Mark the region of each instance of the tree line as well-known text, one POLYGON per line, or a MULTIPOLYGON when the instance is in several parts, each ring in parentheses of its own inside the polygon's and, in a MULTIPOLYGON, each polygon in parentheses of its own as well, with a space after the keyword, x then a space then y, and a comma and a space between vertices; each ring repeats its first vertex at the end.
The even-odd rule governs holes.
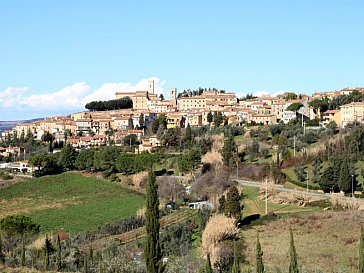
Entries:
POLYGON ((99 111, 114 110, 125 109, 129 109, 133 108, 133 104, 132 100, 128 97, 123 98, 119 99, 104 101, 94 101, 90 102, 85 105, 85 108, 91 111, 99 111))
POLYGON ((53 154, 41 154, 33 155, 29 160, 30 165, 36 168, 36 175, 48 175, 60 173, 69 170, 78 170, 97 171, 102 172, 105 177, 107 177, 118 172, 126 174, 131 174, 146 170, 148 166, 159 161, 159 155, 146 152, 143 152, 139 154, 128 153, 126 147, 108 146, 96 148, 85 149, 78 152, 70 145, 66 145, 59 153, 53 154))

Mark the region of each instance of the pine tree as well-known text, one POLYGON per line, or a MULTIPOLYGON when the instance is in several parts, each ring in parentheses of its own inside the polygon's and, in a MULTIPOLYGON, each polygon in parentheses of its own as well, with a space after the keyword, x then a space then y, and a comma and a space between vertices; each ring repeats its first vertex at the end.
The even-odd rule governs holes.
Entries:
POLYGON ((362 225, 361 228, 360 240, 359 251, 359 273, 364 273, 364 230, 362 225))
POLYGON ((62 150, 61 152, 60 161, 63 167, 67 169, 73 169, 75 166, 75 162, 77 154, 77 153, 74 147, 69 144, 67 144, 62 150))
POLYGON ((256 253, 256 272, 259 273, 264 273, 264 269, 263 258, 263 251, 262 251, 259 239, 259 234, 257 234, 257 238, 256 253))
POLYGON ((239 259, 236 247, 236 242, 234 242, 234 259, 233 264, 232 273, 240 273, 240 270, 239 259))
POLYGON ((212 267, 211 262, 210 255, 208 252, 207 256, 206 265, 205 263, 204 273, 212 273, 212 267))
POLYGON ((58 234, 57 239, 57 249, 56 264, 56 269, 57 271, 61 271, 61 266, 62 268, 61 263, 62 263, 61 258, 61 244, 60 239, 58 234))
POLYGON ((5 264, 5 253, 4 255, 3 250, 2 239, 0 235, 0 265, 3 264, 5 264))
POLYGON ((289 273, 299 273, 297 261, 297 255, 294 243, 293 234, 291 229, 290 232, 290 258, 289 273))
POLYGON ((241 216, 241 215, 240 195, 238 190, 235 186, 231 186, 227 194, 225 206, 225 214, 229 217, 233 217, 238 220, 240 220, 241 216))
POLYGON ((190 145, 192 141, 192 133, 191 128, 189 123, 186 128, 184 139, 185 143, 188 145, 190 145))
POLYGON ((164 268, 162 261, 162 256, 159 239, 159 232, 160 228, 159 217, 159 201, 157 191, 156 178, 154 172, 151 167, 149 171, 148 182, 147 194, 146 200, 146 225, 147 237, 145 247, 145 253, 147 272, 150 273, 158 273, 163 272, 164 268))
POLYGON ((340 170, 339 174, 338 185, 340 190, 346 193, 350 192, 351 188, 351 178, 348 161, 345 157, 340 166, 340 170))

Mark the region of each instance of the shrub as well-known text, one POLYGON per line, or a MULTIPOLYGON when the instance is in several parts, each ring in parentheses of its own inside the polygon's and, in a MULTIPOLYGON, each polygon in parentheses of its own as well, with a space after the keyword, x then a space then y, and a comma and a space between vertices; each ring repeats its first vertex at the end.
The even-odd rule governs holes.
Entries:
POLYGON ((212 152, 207 152, 206 154, 202 156, 201 161, 203 163, 210 163, 216 167, 221 167, 223 164, 223 160, 222 156, 219 152, 215 151, 210 151, 212 152))
POLYGON ((219 250, 221 247, 221 242, 228 239, 233 239, 237 237, 239 230, 235 224, 235 220, 224 215, 220 214, 216 214, 210 218, 202 234, 202 247, 203 253, 212 253, 211 259, 214 264, 218 258, 213 254, 220 251, 216 251, 217 247, 219 250))
POLYGON ((234 184, 234 182, 230 180, 230 176, 228 172, 222 171, 216 172, 218 171, 211 171, 202 175, 196 179, 191 188, 191 192, 196 195, 202 197, 209 197, 217 194, 221 195, 225 190, 234 184))

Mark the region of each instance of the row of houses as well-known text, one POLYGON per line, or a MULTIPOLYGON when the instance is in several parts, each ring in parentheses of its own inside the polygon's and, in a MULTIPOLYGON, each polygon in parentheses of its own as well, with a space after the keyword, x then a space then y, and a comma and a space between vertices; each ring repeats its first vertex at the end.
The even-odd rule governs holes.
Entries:
MULTIPOLYGON (((341 106, 339 110, 330 110, 324 113, 317 113, 309 106, 310 101, 319 98, 333 98, 338 95, 347 94, 355 90, 364 92, 364 88, 345 88, 340 91, 330 92, 316 92, 312 96, 300 95, 298 99, 286 100, 293 93, 285 93, 273 97, 269 96, 243 100, 239 100, 234 93, 227 93, 215 90, 202 92, 199 96, 177 98, 177 88, 170 89, 170 100, 161 100, 154 91, 154 82, 149 80, 148 90, 125 93, 119 92, 115 94, 117 98, 130 97, 133 101, 133 109, 73 113, 71 116, 60 116, 52 117, 26 124, 18 124, 12 129, 2 133, 2 139, 16 135, 20 137, 30 134, 39 141, 46 132, 51 133, 56 140, 65 140, 74 146, 79 148, 91 146, 99 146, 109 144, 111 134, 115 143, 120 144, 125 136, 135 133, 140 141, 145 138, 144 133, 140 128, 149 126, 163 113, 167 118, 167 128, 184 127, 188 125, 195 127, 208 125, 215 126, 209 119, 209 113, 220 113, 229 125, 239 125, 244 123, 273 124, 280 122, 287 123, 298 115, 310 120, 322 116, 324 125, 334 120, 341 128, 352 122, 364 122, 364 102, 355 102, 341 106), (300 103, 304 105, 297 111, 289 111, 289 106, 295 103, 300 103)), ((146 143, 146 147, 158 144, 153 140, 142 141, 146 143)))

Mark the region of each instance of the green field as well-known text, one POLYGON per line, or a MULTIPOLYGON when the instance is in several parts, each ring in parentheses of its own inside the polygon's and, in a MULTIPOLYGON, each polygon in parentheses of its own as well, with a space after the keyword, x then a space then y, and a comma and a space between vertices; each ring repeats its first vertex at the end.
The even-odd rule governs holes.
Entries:
MULTIPOLYGON (((241 188, 244 195, 243 204, 244 204, 243 213, 244 217, 253 214, 265 214, 265 200, 259 197, 259 192, 258 188, 245 186, 241 188)), ((268 201, 268 212, 278 214, 276 215, 295 213, 311 212, 319 210, 317 208, 307 207, 301 207, 295 204, 289 204, 291 205, 283 204, 278 204, 268 201)))
POLYGON ((127 190, 118 185, 108 181, 87 177, 74 173, 63 173, 63 174, 32 179, 0 189, 0 217, 12 214, 24 214, 30 216, 33 220, 41 225, 41 231, 46 232, 51 231, 56 232, 62 229, 68 232, 83 232, 89 230, 93 230, 106 223, 129 217, 135 215, 138 209, 144 205, 144 197, 136 193, 127 190))

